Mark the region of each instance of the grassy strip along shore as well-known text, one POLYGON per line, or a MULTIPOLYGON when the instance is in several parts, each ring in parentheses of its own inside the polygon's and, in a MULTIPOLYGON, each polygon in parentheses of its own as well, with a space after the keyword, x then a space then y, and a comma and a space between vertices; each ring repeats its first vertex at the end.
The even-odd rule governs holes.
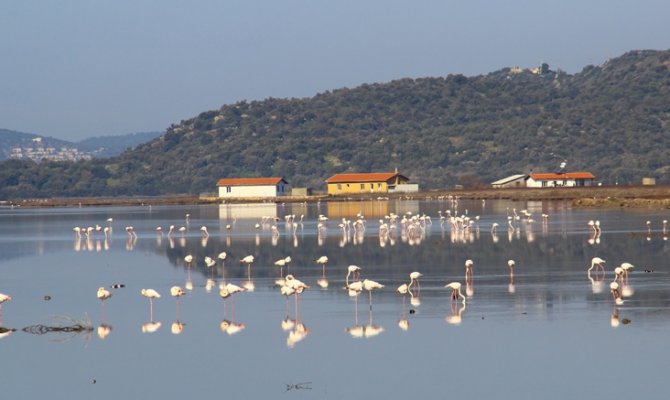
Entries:
POLYGON ((288 203, 295 202, 340 201, 382 199, 431 199, 436 200, 450 196, 456 196, 462 199, 504 199, 518 201, 569 201, 576 207, 617 208, 657 208, 670 209, 670 185, 661 186, 638 186, 539 188, 467 189, 435 190, 412 193, 380 194, 380 193, 339 196, 331 196, 324 194, 317 194, 310 196, 291 196, 269 199, 248 198, 222 199, 215 197, 182 196, 130 197, 107 197, 63 198, 9 200, 0 202, 0 206, 41 207, 125 206, 164 205, 187 205, 233 203, 266 202, 288 203))

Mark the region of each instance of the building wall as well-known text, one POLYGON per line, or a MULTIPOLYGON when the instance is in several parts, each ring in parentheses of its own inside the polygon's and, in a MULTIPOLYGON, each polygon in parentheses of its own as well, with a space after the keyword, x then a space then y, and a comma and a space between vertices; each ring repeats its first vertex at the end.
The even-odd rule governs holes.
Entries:
POLYGON ((527 187, 526 182, 524 182, 524 178, 519 178, 514 180, 500 184, 495 184, 491 186, 494 188, 514 188, 527 187))
POLYGON ((393 189, 389 188, 389 193, 415 193, 419 191, 419 185, 417 184, 399 184, 394 187, 393 189))
POLYGON ((526 187, 536 188, 547 187, 564 187, 587 186, 592 186, 592 180, 590 179, 583 180, 581 179, 577 181, 573 179, 556 180, 552 180, 546 181, 547 180, 536 181, 530 178, 526 181, 526 187))
POLYGON ((388 193, 388 184, 385 182, 358 182, 354 183, 327 183, 327 193, 330 194, 361 193, 388 193))
POLYGON ((246 197, 275 197, 285 195, 287 194, 287 187, 283 183, 278 185, 250 186, 219 186, 219 198, 246 197))

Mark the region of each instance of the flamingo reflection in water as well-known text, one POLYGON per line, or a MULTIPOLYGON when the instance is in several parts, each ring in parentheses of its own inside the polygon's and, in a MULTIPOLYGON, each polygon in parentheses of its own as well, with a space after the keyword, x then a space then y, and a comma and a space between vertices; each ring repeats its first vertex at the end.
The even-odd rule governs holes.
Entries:
POLYGON ((613 297, 613 299, 615 303, 615 305, 623 305, 624 301, 620 290, 619 285, 616 281, 614 281, 610 283, 610 291, 613 297))
POLYGON ((451 303, 451 315, 448 315, 445 319, 446 322, 452 325, 460 325, 462 321, 462 315, 466 308, 466 304, 464 300, 460 308, 457 303, 451 303))
MULTIPOLYGON (((355 325, 350 327, 346 327, 346 332, 350 334, 354 338, 371 338, 376 336, 380 334, 385 330, 383 326, 379 325, 373 323, 373 313, 371 309, 367 312, 369 313, 368 324, 364 326, 359 325, 358 318, 358 314, 356 309, 355 318, 355 325)), ((407 322, 407 327, 409 326, 407 322)))
POLYGON ((224 302, 224 318, 220 324, 220 330, 228 335, 232 335, 246 328, 245 324, 235 322, 235 294, 246 291, 246 289, 242 287, 229 283, 226 284, 222 283, 219 286, 220 289, 219 294, 224 302), (231 314, 232 316, 231 320, 226 319, 226 300, 230 297, 232 297, 232 310, 231 314))
POLYGON ((588 280, 590 281, 592 288, 592 293, 595 294, 599 294, 603 292, 604 288, 604 283, 605 275, 600 276, 596 275, 596 278, 593 278, 591 274, 591 273, 590 269, 587 273, 588 280))
POLYGON ((311 330, 307 328, 304 324, 300 322, 296 322, 294 328, 290 331, 286 342, 288 348, 294 348, 295 344, 305 339, 311 332, 311 330))
POLYGON ((285 296, 287 309, 286 316, 282 321, 282 329, 289 332, 287 339, 287 347, 292 348, 300 341, 304 339, 310 332, 300 320, 299 313, 299 295, 306 289, 310 287, 294 277, 292 274, 287 275, 283 285, 280 288, 281 294, 285 296), (293 296, 295 301, 295 309, 294 311, 295 319, 291 319, 288 301, 288 296, 293 296))
POLYGON ((96 331, 99 338, 102 340, 106 339, 111 333, 113 329, 111 325, 109 325, 102 323, 104 324, 99 325, 96 331))
POLYGON ((219 327, 222 332, 226 333, 230 336, 240 332, 246 328, 246 325, 243 323, 238 323, 225 319, 220 323, 219 327))
POLYGON ((515 261, 510 259, 507 263, 508 264, 509 272, 509 277, 508 292, 511 294, 515 293, 514 275, 515 261))

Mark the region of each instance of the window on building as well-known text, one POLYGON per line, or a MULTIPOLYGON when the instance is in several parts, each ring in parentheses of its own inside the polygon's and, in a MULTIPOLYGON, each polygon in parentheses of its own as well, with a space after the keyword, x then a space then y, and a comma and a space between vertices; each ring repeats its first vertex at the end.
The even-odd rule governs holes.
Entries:
POLYGON ((232 189, 231 186, 226 186, 226 193, 231 193, 232 189))
POLYGON ((340 191, 342 190, 342 186, 341 184, 337 184, 337 190, 340 191))
POLYGON ((360 189, 363 190, 365 189, 365 184, 360 184, 360 189))
POLYGON ((378 185, 377 183, 378 187, 377 185, 378 189, 382 189, 382 183, 378 183, 378 185))

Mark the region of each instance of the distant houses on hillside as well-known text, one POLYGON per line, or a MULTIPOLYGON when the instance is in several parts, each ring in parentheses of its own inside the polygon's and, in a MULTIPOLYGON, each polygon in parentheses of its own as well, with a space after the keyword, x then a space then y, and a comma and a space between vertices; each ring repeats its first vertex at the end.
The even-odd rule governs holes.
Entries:
POLYGON ((66 161, 89 160, 93 157, 89 152, 85 152, 73 147, 63 146, 56 147, 46 145, 40 136, 32 139, 30 144, 11 148, 7 158, 14 159, 29 159, 38 162, 44 159, 55 161, 66 161))
POLYGON ((591 172, 559 172, 557 173, 541 173, 519 174, 506 177, 491 183, 492 188, 522 188, 520 187, 535 188, 578 187, 593 186, 595 177, 591 172))

